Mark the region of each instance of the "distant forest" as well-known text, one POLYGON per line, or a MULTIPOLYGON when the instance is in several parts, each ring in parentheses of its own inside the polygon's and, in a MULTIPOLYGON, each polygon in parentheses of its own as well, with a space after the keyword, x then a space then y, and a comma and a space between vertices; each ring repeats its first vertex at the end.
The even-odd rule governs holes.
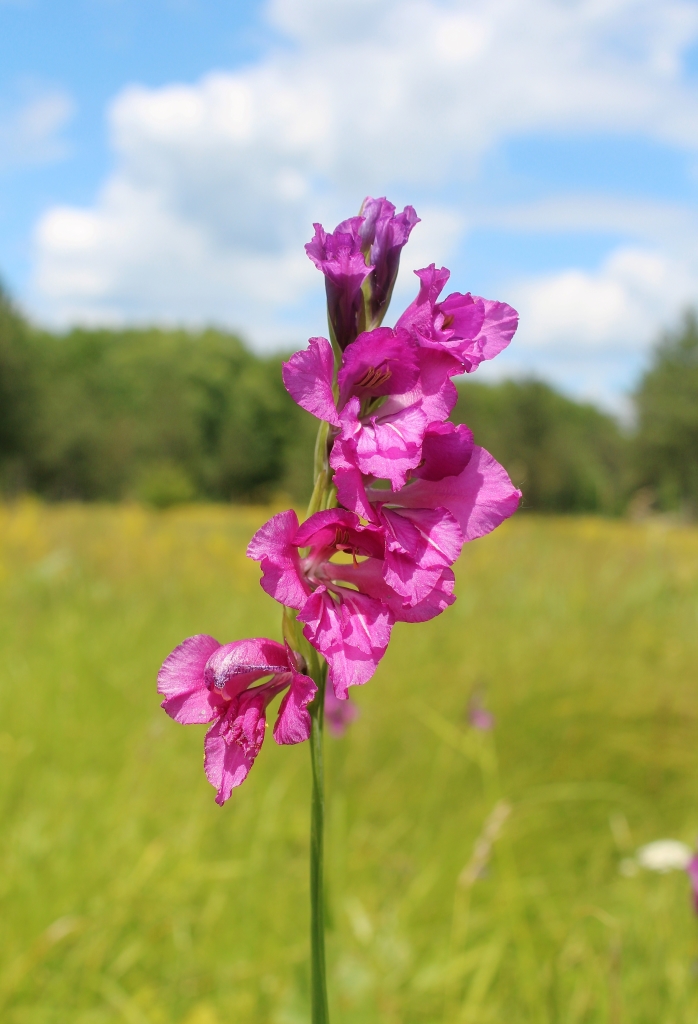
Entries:
MULTIPOLYGON (((30 492, 49 500, 115 501, 138 500, 161 506, 190 501, 264 502, 283 494, 299 504, 308 498, 316 421, 296 406, 282 387, 279 356, 262 357, 252 354, 235 335, 212 329, 195 332, 157 329, 89 330, 80 328, 58 335, 37 328, 20 315, 4 292, 0 292, 0 494, 6 498, 30 492)), ((662 337, 634 394, 636 427, 623 431, 614 418, 590 404, 574 402, 539 380, 511 380, 491 385, 468 379, 458 380, 459 400, 452 419, 469 424, 478 440, 502 462, 524 494, 523 507, 543 512, 623 514, 630 508, 674 512, 690 517, 698 512, 698 320, 689 312, 677 330, 662 337)))

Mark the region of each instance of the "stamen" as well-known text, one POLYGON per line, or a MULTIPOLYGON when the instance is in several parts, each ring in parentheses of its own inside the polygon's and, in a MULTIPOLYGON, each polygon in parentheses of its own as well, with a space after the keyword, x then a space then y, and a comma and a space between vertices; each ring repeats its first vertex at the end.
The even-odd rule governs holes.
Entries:
POLYGON ((349 533, 348 529, 337 526, 336 528, 335 547, 339 550, 346 550, 351 549, 349 533))
POLYGON ((350 541, 350 537, 348 529, 337 526, 336 531, 335 547, 337 551, 351 554, 355 565, 356 563, 357 549, 350 541))
POLYGON ((391 370, 386 367, 380 368, 369 367, 361 378, 354 383, 356 387, 376 388, 383 385, 392 375, 391 370))
POLYGON ((442 329, 447 329, 453 324, 454 320, 454 314, 447 314, 444 318, 442 325, 442 329))

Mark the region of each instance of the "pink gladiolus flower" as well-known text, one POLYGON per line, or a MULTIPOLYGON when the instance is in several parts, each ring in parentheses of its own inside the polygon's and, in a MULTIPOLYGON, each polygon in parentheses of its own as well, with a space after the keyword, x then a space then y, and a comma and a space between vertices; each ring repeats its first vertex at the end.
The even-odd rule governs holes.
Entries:
POLYGON ((391 521, 362 524, 357 514, 343 509, 332 509, 314 514, 300 526, 293 510, 277 514, 256 533, 248 548, 248 556, 261 562, 263 589, 282 604, 298 610, 298 619, 305 623, 303 634, 326 658, 336 695, 343 700, 349 686, 363 684, 371 677, 388 644, 393 623, 397 620, 418 622, 433 617, 453 602, 453 575, 449 567, 461 549, 460 529, 450 513, 428 514, 424 517, 410 509, 403 518, 397 513, 391 521), (339 554, 352 557, 341 563, 331 560, 339 554))
POLYGON ((330 464, 336 469, 345 462, 358 468, 362 473, 389 480, 394 488, 404 485, 408 471, 418 466, 422 458, 422 441, 430 423, 446 418, 455 404, 457 392, 449 377, 460 365, 449 353, 423 352, 406 331, 379 328, 360 335, 345 353, 337 376, 338 396, 336 402, 333 391, 333 355, 328 341, 323 338, 311 338, 308 348, 297 353, 282 367, 285 388, 302 408, 333 426, 341 438, 341 460, 330 464))
POLYGON ((410 331, 424 346, 448 351, 460 361, 462 367, 456 372, 473 372, 482 361, 493 358, 509 344, 518 325, 518 313, 508 304, 485 299, 470 294, 452 293, 440 302, 436 300, 451 275, 445 267, 439 270, 432 264, 426 268, 415 272, 420 280, 419 295, 398 320, 396 327, 410 331))
POLYGON ((335 441, 332 458, 337 468, 334 479, 340 503, 370 522, 380 524, 396 513, 406 517, 422 516, 429 510, 437 511, 442 518, 448 511, 460 528, 463 543, 476 539, 492 531, 515 512, 522 494, 512 483, 506 471, 485 449, 473 444, 472 433, 467 426, 448 423, 430 425, 424 439, 422 463, 410 473, 410 480, 401 488, 393 490, 378 486, 376 478, 364 475, 344 457, 341 439, 335 441))
POLYGON ((328 687, 325 692, 324 715, 330 731, 335 737, 339 738, 344 735, 348 727, 359 715, 359 710, 349 699, 341 700, 336 697, 332 688, 328 687))
POLYGON ((311 721, 307 706, 314 698, 317 688, 315 683, 300 670, 297 657, 288 647, 268 639, 249 639, 222 645, 210 635, 196 635, 185 640, 165 660, 158 675, 158 692, 165 696, 162 706, 169 716, 183 724, 213 723, 205 736, 205 770, 208 780, 217 790, 216 801, 220 806, 230 797, 232 790, 245 780, 263 742, 266 725, 265 708, 276 695, 287 689, 279 709, 274 730, 274 739, 281 744, 294 744, 306 740, 310 736, 311 721), (271 677, 264 684, 253 685, 265 677, 271 677))
POLYGON ((363 591, 343 584, 357 582, 356 577, 371 572, 371 562, 379 562, 382 568, 384 541, 381 529, 373 525, 362 526, 357 515, 340 508, 314 514, 300 526, 295 512, 291 510, 277 514, 256 532, 248 547, 248 556, 260 562, 263 573, 261 583, 266 592, 284 605, 298 610, 298 619, 305 623, 303 634, 328 660, 330 677, 338 697, 344 698, 350 685, 361 685, 371 677, 388 644, 394 616, 386 604, 363 591), (353 555, 354 564, 335 563, 330 560, 340 552, 353 555), (303 558, 299 550, 310 549, 303 558))
POLYGON ((435 480, 416 478, 398 492, 390 492, 369 488, 366 493, 370 501, 384 501, 391 505, 414 509, 448 509, 459 524, 466 542, 482 537, 493 530, 514 513, 518 507, 521 496, 521 491, 514 487, 506 471, 484 448, 474 445, 470 459, 460 474, 448 476, 435 480))

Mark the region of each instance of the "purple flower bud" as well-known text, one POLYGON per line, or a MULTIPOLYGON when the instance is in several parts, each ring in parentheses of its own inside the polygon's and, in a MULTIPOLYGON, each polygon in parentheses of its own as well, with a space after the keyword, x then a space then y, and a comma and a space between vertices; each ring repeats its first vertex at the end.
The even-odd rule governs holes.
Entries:
POLYGON ((364 199, 360 216, 343 220, 332 233, 326 233, 321 224, 314 224, 315 236, 305 247, 308 256, 325 277, 329 324, 335 341, 342 352, 367 328, 379 326, 388 307, 398 271, 401 250, 419 219, 411 206, 406 207, 401 214, 395 215, 395 206, 386 199, 364 199), (366 281, 368 295, 364 294, 366 281))
POLYGON ((368 328, 374 328, 380 326, 389 305, 399 268, 401 250, 408 240, 412 229, 419 221, 414 208, 408 205, 401 214, 395 214, 396 207, 384 197, 379 199, 368 197, 364 200, 361 211, 363 222, 360 228, 362 247, 367 261, 373 268, 369 279, 370 295, 368 302, 368 328))
POLYGON ((373 268, 366 264, 360 233, 362 217, 355 217, 341 223, 332 234, 326 233, 319 223, 314 224, 315 236, 305 247, 308 256, 325 277, 329 325, 335 341, 342 351, 350 344, 365 327, 364 302, 362 291, 363 283, 373 268))

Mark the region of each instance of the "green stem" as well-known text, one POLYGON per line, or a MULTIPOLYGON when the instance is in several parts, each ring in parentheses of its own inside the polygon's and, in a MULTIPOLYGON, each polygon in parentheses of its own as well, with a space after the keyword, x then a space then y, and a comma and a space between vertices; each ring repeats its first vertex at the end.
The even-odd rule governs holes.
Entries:
POLYGON ((326 671, 326 664, 319 674, 317 695, 310 710, 312 723, 310 742, 312 770, 311 825, 310 850, 311 948, 311 986, 312 1024, 329 1024, 329 1014, 327 996, 325 955, 325 917, 323 868, 324 810, 323 730, 324 724, 324 698, 326 671))

